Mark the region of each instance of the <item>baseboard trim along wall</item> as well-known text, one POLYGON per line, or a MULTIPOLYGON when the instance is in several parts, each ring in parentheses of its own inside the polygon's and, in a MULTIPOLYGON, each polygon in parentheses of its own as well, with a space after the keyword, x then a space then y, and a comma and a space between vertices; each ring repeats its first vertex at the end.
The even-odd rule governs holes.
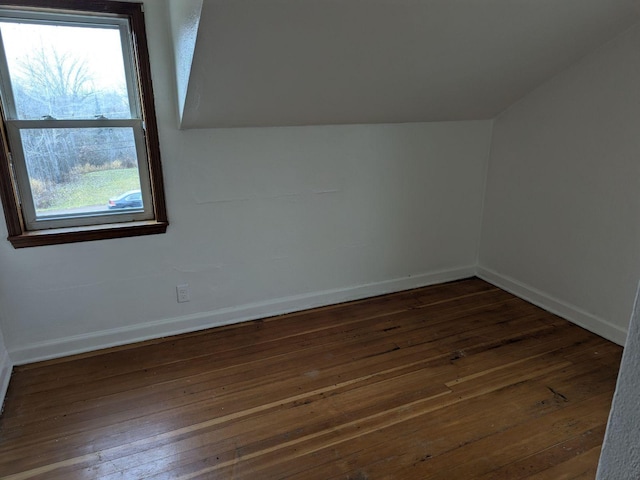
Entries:
POLYGON ((471 277, 475 275, 475 266, 428 273, 379 282, 288 297, 213 311, 161 320, 135 325, 25 345, 19 348, 10 350, 10 356, 15 365, 19 365, 148 340, 173 335, 263 318, 360 299, 471 277))
POLYGON ((475 274, 480 278, 501 288, 525 300, 603 337, 620 345, 624 345, 627 334, 625 330, 605 320, 588 313, 575 306, 557 299, 546 293, 489 269, 478 266, 475 274))

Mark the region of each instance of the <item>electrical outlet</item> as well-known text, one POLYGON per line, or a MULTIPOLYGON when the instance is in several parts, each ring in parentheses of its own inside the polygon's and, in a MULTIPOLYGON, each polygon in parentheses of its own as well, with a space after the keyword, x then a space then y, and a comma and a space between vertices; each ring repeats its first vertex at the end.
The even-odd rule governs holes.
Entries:
POLYGON ((182 284, 184 285, 180 285, 176 286, 177 298, 177 302, 180 303, 188 302, 190 301, 190 297, 189 288, 188 284, 182 284))

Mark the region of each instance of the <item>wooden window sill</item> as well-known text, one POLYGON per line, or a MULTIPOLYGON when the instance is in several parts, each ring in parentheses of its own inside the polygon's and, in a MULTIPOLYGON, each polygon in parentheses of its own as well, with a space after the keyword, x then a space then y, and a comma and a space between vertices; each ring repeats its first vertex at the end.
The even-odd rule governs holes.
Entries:
POLYGON ((49 245, 118 238, 166 233, 168 222, 158 221, 150 220, 152 221, 143 221, 123 223, 116 223, 90 226, 61 228, 26 232, 19 235, 9 236, 8 239, 15 248, 20 248, 49 245))

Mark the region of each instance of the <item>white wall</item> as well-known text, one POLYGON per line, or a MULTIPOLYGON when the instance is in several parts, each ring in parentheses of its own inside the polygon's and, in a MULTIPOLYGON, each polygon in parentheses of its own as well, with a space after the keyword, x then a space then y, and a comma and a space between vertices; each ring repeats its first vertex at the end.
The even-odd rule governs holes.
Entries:
MULTIPOLYGON (((14 250, 6 240, 0 241, 0 302, 5 305, 4 337, 14 363, 19 363, 292 310, 473 275, 479 237, 483 189, 490 138, 491 122, 179 131, 177 127, 175 85, 169 73, 174 70, 164 2, 147 2, 146 10, 170 223, 167 235, 163 235, 14 250), (193 301, 179 305, 175 298, 175 285, 189 283, 193 301)), ((0 238, 6 238, 6 227, 2 221, 0 238)))
POLYGON ((601 48, 524 98, 497 118, 494 125, 479 262, 481 276, 559 313, 616 342, 623 344, 640 270, 640 27, 635 27, 601 48))
POLYGON ((597 480, 637 480, 640 476, 640 430, 638 426, 640 419, 640 415, 638 411, 638 399, 640 395, 640 378, 637 374, 640 370, 640 290, 639 288, 632 317, 627 340, 623 355, 619 377, 604 441, 597 476, 597 480))

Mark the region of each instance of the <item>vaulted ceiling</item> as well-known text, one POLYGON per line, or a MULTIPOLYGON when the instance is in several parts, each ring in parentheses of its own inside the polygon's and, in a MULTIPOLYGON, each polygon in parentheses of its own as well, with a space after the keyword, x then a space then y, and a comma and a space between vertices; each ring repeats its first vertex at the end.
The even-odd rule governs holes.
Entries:
POLYGON ((640 20, 638 0, 182 0, 169 2, 176 57, 182 128, 442 121, 492 118, 528 92, 640 20))

